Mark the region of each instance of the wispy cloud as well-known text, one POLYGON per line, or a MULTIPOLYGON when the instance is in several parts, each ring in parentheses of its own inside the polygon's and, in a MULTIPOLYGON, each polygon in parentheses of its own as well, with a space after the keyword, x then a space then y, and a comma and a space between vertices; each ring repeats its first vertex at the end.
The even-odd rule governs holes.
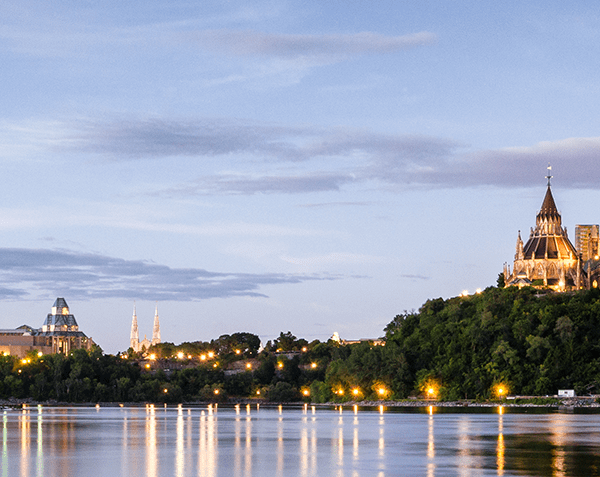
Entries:
POLYGON ((194 182, 168 190, 161 191, 161 194, 189 195, 220 194, 232 194, 279 193, 292 194, 331 191, 338 191, 343 185, 355 181, 352 175, 320 173, 315 172, 303 175, 283 176, 266 176, 256 177, 240 175, 220 175, 205 177, 194 182))
POLYGON ((0 289, 0 297, 8 298, 30 296, 33 292, 43 296, 63 295, 79 299, 110 298, 120 297, 134 299, 191 301, 212 298, 224 298, 238 296, 267 296, 259 290, 264 285, 291 284, 312 280, 333 280, 341 277, 328 275, 224 273, 212 272, 196 268, 178 269, 145 261, 126 260, 102 255, 59 250, 33 249, 6 249, 0 249, 0 276, 4 287, 0 289))
POLYGON ((420 32, 412 34, 397 36, 387 36, 371 32, 362 32, 354 34, 326 34, 314 35, 306 34, 300 35, 267 33, 248 30, 245 31, 222 29, 193 32, 187 34, 200 48, 222 53, 238 56, 256 55, 291 59, 310 58, 331 61, 358 55, 391 53, 431 44, 436 41, 436 36, 429 32, 420 32))
POLYGON ((151 159, 156 160, 178 157, 200 161, 202 172, 177 184, 166 186, 157 193, 171 195, 244 194, 267 193, 290 194, 338 191, 350 186, 361 186, 393 188, 420 187, 453 188, 480 186, 525 187, 538 183, 547 163, 552 163, 563 187, 582 188, 595 188, 600 180, 600 170, 595 166, 600 153, 600 137, 571 138, 525 146, 489 150, 469 151, 468 146, 452 139, 420 135, 383 134, 363 129, 283 126, 246 120, 204 119, 116 119, 109 120, 86 119, 75 123, 49 123, 50 132, 44 132, 43 126, 10 128, 13 143, 17 142, 15 131, 41 131, 38 137, 20 139, 35 142, 38 151, 44 147, 65 157, 72 154, 91 154, 114 161, 151 159), (285 166, 285 170, 277 170, 274 165, 285 166))
POLYGON ((303 153, 302 149, 294 144, 293 139, 300 137, 306 138, 319 132, 308 128, 297 128, 255 123, 247 121, 216 118, 193 120, 175 120, 152 118, 145 119, 117 119, 112 121, 82 120, 75 124, 65 124, 65 134, 62 141, 56 144, 57 151, 76 151, 107 155, 115 159, 126 158, 149 158, 171 156, 186 156, 209 157, 224 156, 239 153, 258 155, 264 158, 276 158, 280 160, 302 160, 307 158, 303 153))

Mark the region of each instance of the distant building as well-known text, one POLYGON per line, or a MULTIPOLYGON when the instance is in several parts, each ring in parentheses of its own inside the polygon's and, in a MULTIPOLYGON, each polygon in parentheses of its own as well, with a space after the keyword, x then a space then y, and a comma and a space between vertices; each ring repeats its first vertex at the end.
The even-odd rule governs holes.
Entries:
POLYGON ((369 343, 376 346, 385 346, 385 338, 370 339, 372 338, 366 338, 351 340, 347 340, 340 338, 339 334, 336 330, 329 339, 330 340, 338 343, 342 345, 348 345, 365 343, 369 343))
POLYGON ((159 317, 156 304, 155 312, 153 330, 152 339, 149 341, 145 335, 142 341, 139 340, 139 334, 136 310, 135 303, 134 304, 130 340, 130 347, 137 353, 143 352, 153 346, 161 343, 161 339, 159 317))
POLYGON ((598 260, 600 255, 599 244, 599 225, 576 225, 575 230, 575 247, 583 262, 590 260, 598 260))
POLYGON ((561 397, 572 398, 576 396, 575 391, 574 389, 569 389, 565 390, 558 390, 558 397, 561 397))
POLYGON ((512 273, 506 263, 504 269, 505 285, 510 286, 523 286, 530 285, 547 287, 560 291, 572 289, 578 289, 583 285, 581 274, 582 269, 579 254, 568 238, 566 227, 562 227, 561 216, 557 208, 552 194, 550 180, 552 176, 547 175, 548 183, 546 193, 540 210, 536 217, 536 227, 531 229, 529 238, 524 246, 519 230, 512 273))
POLYGON ((43 354, 61 353, 66 355, 75 349, 91 349, 93 345, 93 340, 80 331, 75 317, 70 313, 69 308, 64 298, 57 298, 41 329, 35 329, 27 325, 23 325, 13 330, 8 329, 0 330, 0 353, 7 355, 14 355, 23 358, 29 351, 37 351, 43 354))

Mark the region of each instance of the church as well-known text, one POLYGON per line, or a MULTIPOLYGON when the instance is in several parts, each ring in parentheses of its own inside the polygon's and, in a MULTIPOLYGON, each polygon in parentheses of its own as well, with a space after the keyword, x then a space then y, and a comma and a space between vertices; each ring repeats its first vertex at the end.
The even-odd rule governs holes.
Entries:
POLYGON ((553 197, 550 181, 552 177, 548 174, 546 192, 540 209, 537 215, 535 228, 531 228, 528 241, 524 244, 519 230, 512 272, 508 263, 504 265, 505 286, 533 286, 541 288, 548 288, 558 291, 576 290, 598 286, 598 275, 600 271, 597 233, 598 225, 576 225, 577 247, 573 245, 568 236, 566 228, 562 226, 562 219, 553 197), (596 237, 594 242, 593 231, 596 231, 596 237))
POLYGON ((131 347, 135 353, 142 353, 150 348, 150 347, 161 343, 160 326, 157 306, 156 304, 155 312, 153 330, 152 339, 149 341, 145 335, 142 341, 139 340, 139 334, 136 310, 135 304, 134 302, 130 339, 130 349, 131 347))

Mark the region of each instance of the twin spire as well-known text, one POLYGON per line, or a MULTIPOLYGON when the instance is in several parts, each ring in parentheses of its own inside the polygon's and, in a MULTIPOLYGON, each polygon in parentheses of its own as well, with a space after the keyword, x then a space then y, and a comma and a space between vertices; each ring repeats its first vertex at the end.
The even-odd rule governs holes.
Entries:
POLYGON ((130 339, 130 346, 135 352, 139 352, 150 347, 161 343, 160 325, 157 305, 156 303, 152 337, 151 341, 146 338, 140 342, 139 337, 139 333, 136 310, 135 300, 134 302, 130 339))

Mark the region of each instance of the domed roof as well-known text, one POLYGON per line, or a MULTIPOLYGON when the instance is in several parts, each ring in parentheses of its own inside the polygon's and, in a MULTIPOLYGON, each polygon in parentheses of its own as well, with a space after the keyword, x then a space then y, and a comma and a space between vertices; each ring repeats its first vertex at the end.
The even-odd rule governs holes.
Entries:
POLYGON ((549 184, 540 210, 536 217, 536 227, 531 232, 529 239, 523 249, 523 254, 525 259, 575 259, 577 255, 576 250, 568 238, 566 231, 561 224, 561 216, 557 208, 552 194, 550 185, 549 184))

